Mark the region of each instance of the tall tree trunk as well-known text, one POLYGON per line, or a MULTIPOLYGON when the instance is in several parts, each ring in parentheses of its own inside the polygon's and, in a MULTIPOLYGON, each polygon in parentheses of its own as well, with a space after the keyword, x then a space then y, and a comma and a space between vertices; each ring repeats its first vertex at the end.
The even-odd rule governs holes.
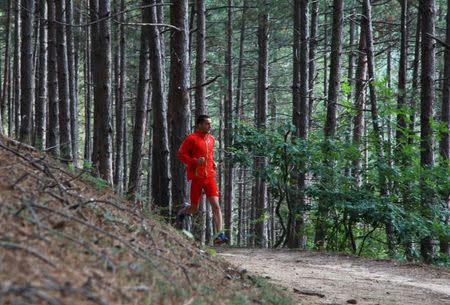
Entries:
POLYGON ((237 85, 236 90, 235 107, 236 118, 239 119, 241 118, 243 111, 242 98, 243 100, 243 74, 244 52, 245 47, 244 42, 245 42, 246 24, 248 0, 244 0, 241 20, 240 37, 239 54, 239 58, 237 78, 237 85))
MULTIPOLYGON (((267 121, 267 107, 268 63, 268 27, 269 29, 268 3, 265 1, 259 4, 258 29, 258 74, 257 97, 257 106, 256 127, 262 131, 266 129, 267 121)), ((267 236, 267 232, 265 216, 267 205, 267 184, 260 175, 256 179, 256 193, 255 218, 256 222, 255 227, 255 245, 259 247, 267 247, 268 243, 267 236)), ((267 161, 265 157, 255 157, 254 161, 257 169, 263 169, 266 165, 267 161)))
MULTIPOLYGON (((136 194, 140 190, 142 177, 142 161, 144 141, 145 132, 146 128, 147 108, 149 93, 150 72, 149 52, 150 26, 143 26, 141 32, 141 46, 139 64, 139 78, 134 125, 133 134, 133 143, 131 161, 128 188, 128 194, 134 198, 136 194)), ((143 9, 142 22, 145 23, 151 23, 152 9, 143 9)), ((147 5, 151 4, 151 0, 144 0, 142 4, 147 5)))
MULTIPOLYGON (((421 55, 421 89, 420 138, 420 165, 424 170, 432 168, 434 163, 433 156, 433 132, 431 123, 432 117, 433 105, 435 101, 435 92, 434 88, 435 74, 435 48, 433 38, 435 31, 435 26, 434 22, 435 14, 435 5, 434 0, 421 0, 419 6, 422 23, 421 32, 422 30, 421 55)), ((433 220, 433 197, 432 192, 426 184, 424 176, 421 181, 422 209, 423 217, 428 221, 433 220)), ((431 263, 433 258, 433 250, 432 237, 430 234, 421 240, 421 253, 423 260, 427 263, 431 263)))
POLYGON ((65 26, 63 25, 66 21, 65 14, 65 1, 55 0, 56 18, 58 25, 56 28, 57 42, 57 54, 58 76, 59 106, 60 145, 61 157, 68 162, 73 160, 71 137, 70 112, 69 87, 68 64, 67 58, 66 37, 65 26))
POLYGON ((116 148, 115 162, 114 183, 116 189, 119 193, 123 193, 123 143, 124 127, 125 123, 124 118, 124 100, 126 89, 126 35, 124 22, 126 22, 125 1, 121 0, 120 9, 121 13, 119 19, 121 23, 120 24, 118 33, 119 49, 117 56, 119 57, 117 64, 118 73, 116 74, 116 78, 118 78, 117 84, 118 88, 116 90, 117 93, 116 98, 116 136, 115 140, 116 148))
POLYGON ((407 26, 408 10, 408 0, 401 0, 401 24, 400 28, 401 36, 401 42, 400 53, 398 81, 397 106, 398 113, 397 114, 396 142, 397 146, 397 159, 400 164, 404 164, 403 148, 406 143, 406 137, 407 127, 405 111, 406 101, 407 70, 407 61, 408 39, 408 30, 407 26))
POLYGON ((33 59, 33 26, 34 0, 23 0, 21 4, 21 18, 22 24, 21 41, 22 45, 21 50, 21 98, 20 115, 21 119, 20 132, 20 140, 31 145, 32 127, 32 112, 34 101, 34 79, 33 68, 34 64, 33 59))
MULTIPOLYGON (((197 17, 196 20, 197 24, 196 47, 196 78, 195 101, 195 117, 207 113, 207 106, 205 102, 206 92, 206 86, 203 86, 206 80, 205 73, 206 49, 205 48, 206 24, 206 17, 205 4, 204 0, 196 0, 196 13, 197 17)), ((200 233, 203 244, 206 240, 206 225, 207 215, 205 197, 202 196, 200 204, 200 217, 197 218, 198 222, 198 227, 201 228, 200 233)))
MULTIPOLYGON (((374 52, 373 40, 372 17, 370 0, 363 0, 363 9, 364 23, 367 47, 368 75, 370 80, 369 84, 371 109, 372 122, 374 137, 374 146, 377 157, 380 195, 382 199, 388 197, 388 187, 384 171, 383 170, 383 165, 386 161, 385 160, 383 148, 383 132, 380 123, 380 119, 378 114, 377 93, 375 83, 376 76, 375 75, 374 52)), ((391 256, 393 254, 393 249, 394 233, 391 219, 389 216, 386 221, 385 226, 388 243, 388 248, 391 256)))
MULTIPOLYGON (((9 91, 10 83, 10 77, 9 79, 10 71, 10 44, 11 38, 10 40, 11 18, 11 0, 8 0, 7 5, 6 29, 5 38, 6 38, 5 47, 5 56, 3 78, 2 93, 0 103, 0 133, 3 133, 3 125, 5 116, 5 112, 7 97, 9 91)), ((8 128, 9 133, 11 128, 8 128)), ((10 102, 8 99, 8 105, 10 102)))
MULTIPOLYGON (((341 55, 342 47, 343 17, 343 0, 333 0, 333 18, 330 66, 330 75, 328 93, 327 109, 326 120, 324 130, 325 142, 323 147, 325 158, 324 162, 325 166, 329 168, 328 177, 323 178, 325 187, 330 183, 332 172, 334 165, 334 161, 330 153, 329 141, 335 137, 337 121, 337 105, 339 96, 340 82, 341 55)), ((327 230, 326 220, 328 216, 330 203, 330 198, 321 198, 319 202, 315 241, 316 248, 322 249, 324 248, 327 230)))
POLYGON ((21 25, 20 16, 21 0, 15 1, 14 16, 15 20, 14 31, 14 60, 13 64, 14 78, 14 104, 13 102, 14 110, 14 134, 16 138, 19 136, 20 120, 20 112, 21 90, 21 64, 20 60, 21 48, 21 25))
POLYGON ((46 0, 39 0, 39 16, 41 20, 39 31, 39 57, 38 92, 35 108, 35 135, 34 137, 35 141, 34 146, 41 150, 43 150, 45 146, 45 139, 47 104, 47 22, 43 21, 47 19, 47 9, 46 0))
POLYGON ((232 42, 233 26, 233 0, 228 0, 228 15, 226 31, 227 33, 227 47, 225 56, 225 60, 227 85, 227 90, 224 108, 224 133, 225 165, 224 180, 225 184, 224 191, 224 203, 225 211, 224 215, 225 225, 225 233, 232 244, 232 223, 233 201, 233 167, 229 156, 227 152, 232 144, 232 137, 233 127, 232 123, 233 117, 232 118, 233 110, 233 57, 232 50, 233 46, 232 42))
POLYGON ((47 0, 48 16, 48 53, 47 58, 48 80, 48 123, 47 146, 49 148, 49 152, 54 156, 59 156, 60 152, 59 145, 59 118, 58 95, 57 68, 57 54, 56 47, 57 49, 56 34, 55 9, 55 4, 53 0, 47 0))
POLYGON ((363 25, 363 21, 361 20, 358 54, 358 61, 356 71, 355 93, 354 97, 355 101, 354 103, 356 111, 353 123, 353 143, 358 149, 359 155, 352 160, 352 176, 355 178, 357 187, 362 186, 362 158, 363 158, 361 150, 362 139, 364 126, 364 111, 366 86, 367 78, 366 80, 367 70, 366 43, 366 38, 365 29, 363 25))
MULTIPOLYGON (((443 91, 441 111, 441 122, 447 128, 441 129, 440 140, 440 153, 442 160, 443 169, 448 168, 450 156, 450 146, 449 142, 450 138, 449 132, 450 126, 450 49, 445 47, 444 60, 444 70, 443 91)), ((450 236, 444 236, 441 237, 440 244, 440 251, 444 254, 450 255, 450 251, 449 242, 450 236)), ((446 43, 450 44, 450 2, 447 0, 446 33, 446 43)), ((445 211, 448 213, 450 208, 450 195, 447 190, 443 197, 443 201, 446 203, 446 207, 445 211)), ((444 223, 448 226, 450 223, 450 219, 448 215, 444 218, 444 223)))
POLYGON ((91 22, 98 22, 91 27, 92 45, 92 55, 91 60, 92 74, 94 89, 94 136, 93 155, 92 160, 98 170, 100 177, 112 184, 112 137, 111 114, 111 42, 110 19, 104 17, 110 15, 110 0, 102 0, 98 2, 95 0, 90 0, 91 22))
MULTIPOLYGON (((407 93, 406 88, 407 84, 408 52, 408 23, 409 9, 407 0, 401 0, 401 23, 400 27, 401 39, 400 55, 398 77, 397 109, 396 141, 395 156, 397 166, 403 170, 409 165, 408 157, 405 151, 405 146, 408 141, 408 134, 411 132, 408 129, 405 110, 409 108, 406 103, 407 93)), ((401 190, 398 201, 407 211, 409 203, 414 201, 410 198, 409 189, 401 190)), ((405 239, 406 256, 408 260, 412 260, 412 251, 411 247, 412 243, 408 235, 405 239)))
POLYGON ((312 124, 312 114, 314 102, 314 85, 316 64, 315 63, 316 50, 318 43, 317 33, 318 23, 318 8, 319 0, 313 0, 311 4, 310 34, 309 43, 309 65, 308 70, 309 92, 308 119, 308 127, 310 128, 312 124))
MULTIPOLYGON (((85 128, 84 133, 85 137, 84 150, 84 160, 88 162, 92 162, 92 143, 91 120, 91 108, 92 103, 91 96, 91 85, 92 81, 91 72, 91 34, 91 28, 87 26, 85 33, 85 47, 84 52, 85 56, 84 63, 84 83, 85 115, 85 128)), ((89 0, 85 0, 88 2, 87 4, 89 7, 89 0)))
MULTIPOLYGON (((293 97, 293 122, 296 127, 296 137, 301 140, 307 140, 308 118, 308 110, 309 106, 308 99, 309 96, 308 91, 310 83, 308 76, 309 46, 307 25, 308 7, 308 0, 296 0, 294 4, 294 74, 293 79, 295 91, 293 97)), ((286 242, 289 248, 306 247, 305 226, 306 215, 304 214, 306 201, 304 192, 306 185, 306 175, 303 163, 299 168, 296 180, 298 191, 298 195, 294 196, 293 200, 288 200, 289 210, 289 214, 287 238, 286 242)))
POLYGON ((188 6, 188 0, 180 0, 173 3, 170 9, 170 14, 171 24, 181 29, 172 33, 170 44, 171 55, 170 68, 170 77, 168 103, 169 117, 170 141, 170 150, 172 186, 172 210, 173 214, 177 212, 181 205, 188 200, 187 193, 187 181, 183 165, 176 155, 182 142, 189 132, 190 119, 189 98, 189 59, 188 6))
MULTIPOLYGON (((74 39, 75 39, 72 26, 66 26, 67 44, 67 54, 68 76, 69 98, 70 120, 71 143, 71 147, 73 158, 74 164, 77 165, 78 157, 78 148, 79 144, 78 137, 78 108, 77 81, 76 83, 78 71, 77 66, 75 63, 75 52, 79 52, 74 48, 74 39)), ((67 24, 74 24, 73 11, 73 0, 66 0, 66 7, 65 11, 67 24)))
MULTIPOLYGON (((162 36, 158 27, 150 27, 150 43, 149 47, 150 59, 150 66, 152 77, 152 109, 153 121, 152 160, 152 196, 153 204, 161 208, 163 212, 164 217, 169 218, 171 196, 170 185, 169 140, 168 133, 167 110, 167 99, 165 89, 164 69, 160 39, 162 36)), ((151 9, 150 23, 157 23, 157 7, 151 9)), ((151 3, 156 3, 155 0, 152 0, 151 3)))

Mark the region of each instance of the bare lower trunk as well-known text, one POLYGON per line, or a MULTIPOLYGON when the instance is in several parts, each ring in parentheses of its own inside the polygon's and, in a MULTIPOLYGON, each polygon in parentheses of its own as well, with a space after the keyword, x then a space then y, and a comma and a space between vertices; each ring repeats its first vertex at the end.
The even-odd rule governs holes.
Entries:
POLYGON ((73 157, 72 151, 71 136, 70 113, 69 85, 68 66, 66 42, 66 37, 65 26, 60 23, 66 23, 65 12, 65 1, 60 1, 55 1, 56 16, 56 20, 58 24, 56 28, 57 40, 57 53, 58 75, 59 108, 60 145, 61 157, 67 162, 72 161, 73 157))
MULTIPOLYGON (((48 88, 47 79, 47 26, 46 22, 42 21, 39 28, 39 56, 38 87, 37 91, 38 91, 35 108, 35 128, 34 143, 35 147, 41 150, 45 147, 46 114, 47 110, 47 86, 48 88)), ((46 0, 39 0, 39 16, 42 20, 47 19, 47 9, 46 0)))
POLYGON ((189 59, 188 6, 188 0, 180 0, 173 3, 170 10, 170 16, 171 24, 181 29, 172 33, 170 44, 171 55, 170 66, 170 78, 168 104, 170 137, 170 152, 172 184, 172 214, 175 214, 184 202, 188 201, 187 192, 187 180, 185 174, 184 166, 178 158, 177 153, 182 142, 189 132, 190 119, 189 98, 189 59))
MULTIPOLYGON (((149 36, 150 38, 149 26, 143 26, 141 32, 141 42, 139 64, 139 79, 134 123, 133 136, 133 144, 131 160, 129 181, 128 188, 128 194, 134 198, 140 190, 142 177, 142 160, 145 130, 146 130, 147 108, 149 93, 150 72, 149 61, 149 36)), ((144 9, 142 19, 143 23, 151 23, 151 9, 144 9)), ((148 0, 144 0, 144 5, 152 3, 148 0)))
POLYGON ((22 44, 21 49, 21 95, 20 118, 21 116, 20 124, 20 140, 31 145, 32 127, 32 112, 34 101, 34 79, 33 68, 34 64, 33 59, 33 24, 34 2, 33 0, 22 0, 21 7, 21 19, 22 23, 21 40, 22 44))
POLYGON ((55 11, 55 5, 53 0, 47 0, 48 14, 48 54, 47 58, 48 78, 48 124, 47 147, 53 156, 59 156, 60 151, 59 146, 59 118, 58 95, 57 70, 56 34, 55 11))

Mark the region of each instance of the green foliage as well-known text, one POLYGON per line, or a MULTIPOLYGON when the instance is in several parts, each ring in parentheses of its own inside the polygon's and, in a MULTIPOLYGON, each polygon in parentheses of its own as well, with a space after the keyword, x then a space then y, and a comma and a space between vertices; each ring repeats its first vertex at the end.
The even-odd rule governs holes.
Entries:
MULTIPOLYGON (((449 193, 448 167, 439 164, 430 168, 421 168, 417 145, 407 144, 403 145, 402 156, 407 162, 400 163, 378 158, 375 153, 369 151, 367 166, 362 172, 362 184, 359 183, 351 173, 353 161, 362 159, 361 148, 339 137, 323 140, 321 133, 311 133, 308 140, 297 139, 294 135, 294 127, 288 122, 280 122, 264 130, 259 130, 249 124, 237 123, 233 146, 229 151, 234 162, 246 167, 251 167, 255 156, 265 156, 268 164, 253 173, 255 177, 261 177, 266 181, 273 201, 280 204, 281 221, 286 221, 290 209, 288 199, 299 194, 299 190, 295 182, 295 176, 302 172, 308 173, 312 178, 305 191, 312 202, 301 210, 294 211, 296 217, 308 212, 310 223, 306 228, 309 241, 313 240, 319 202, 326 205, 329 215, 324 221, 327 232, 326 247, 331 250, 348 251, 361 255, 383 257, 387 256, 385 225, 389 222, 393 224, 398 252, 402 252, 404 242, 410 240, 419 241, 426 236, 450 236, 449 228, 441 220, 449 213, 442 198, 449 193), (391 191, 386 195, 382 195, 379 184, 381 176, 385 179, 391 191), (428 190, 427 200, 424 199, 424 189, 428 190)), ((386 100, 393 98, 390 88, 380 92, 386 100)), ((393 109, 385 106, 384 111, 390 116, 393 109)), ((390 156, 389 146, 384 145, 385 155, 390 156)), ((378 86, 385 86, 385 82, 381 82, 378 86)))

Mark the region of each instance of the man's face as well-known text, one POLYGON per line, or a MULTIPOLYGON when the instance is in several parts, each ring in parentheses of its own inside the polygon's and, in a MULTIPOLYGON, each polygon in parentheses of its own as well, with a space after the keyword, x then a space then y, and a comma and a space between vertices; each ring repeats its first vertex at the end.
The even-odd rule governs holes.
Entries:
POLYGON ((200 131, 206 134, 206 133, 210 133, 211 127, 211 120, 212 119, 208 118, 206 119, 200 123, 199 122, 198 128, 200 131))

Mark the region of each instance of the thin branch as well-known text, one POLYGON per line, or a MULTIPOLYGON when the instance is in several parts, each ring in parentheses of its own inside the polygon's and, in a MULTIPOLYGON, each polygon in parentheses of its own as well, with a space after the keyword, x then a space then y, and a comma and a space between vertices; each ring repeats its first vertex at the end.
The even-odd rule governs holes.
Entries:
POLYGON ((222 75, 218 75, 216 76, 212 79, 200 85, 194 86, 195 87, 190 87, 186 90, 191 90, 200 88, 208 85, 212 83, 218 79, 222 75))
POLYGON ((26 252, 36 257, 53 267, 56 267, 56 265, 51 261, 37 252, 36 250, 23 246, 19 244, 9 242, 1 241, 0 242, 0 247, 13 250, 21 250, 26 252))

